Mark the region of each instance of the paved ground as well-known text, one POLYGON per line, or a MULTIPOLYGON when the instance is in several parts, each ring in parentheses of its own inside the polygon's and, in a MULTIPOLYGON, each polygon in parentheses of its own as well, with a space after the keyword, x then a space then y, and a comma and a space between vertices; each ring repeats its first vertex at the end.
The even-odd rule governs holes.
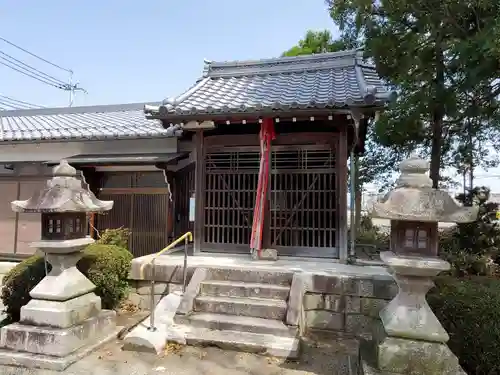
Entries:
POLYGON ((0 366, 0 375, 86 375, 90 373, 98 375, 241 375, 347 375, 348 356, 345 354, 355 352, 355 343, 351 342, 324 344, 306 344, 303 348, 303 358, 296 362, 287 362, 274 358, 269 358, 253 354, 222 350, 217 348, 206 348, 184 347, 173 344, 169 344, 164 355, 160 357, 147 353, 127 352, 121 350, 121 343, 117 341, 106 346, 75 364, 62 373, 44 370, 32 370, 12 367, 0 366))

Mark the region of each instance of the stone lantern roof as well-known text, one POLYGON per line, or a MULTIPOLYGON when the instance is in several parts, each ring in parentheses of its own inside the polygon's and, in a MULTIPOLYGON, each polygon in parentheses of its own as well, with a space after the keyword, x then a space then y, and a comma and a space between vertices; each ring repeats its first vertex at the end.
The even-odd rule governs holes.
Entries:
POLYGON ((421 159, 415 156, 413 156, 401 163, 400 168, 401 175, 396 183, 396 188, 389 192, 381 201, 374 204, 372 217, 394 220, 428 222, 441 222, 462 223, 471 222, 477 219, 478 211, 478 207, 463 207, 445 191, 432 188, 432 180, 425 174, 429 169, 429 162, 421 159))
POLYGON ((102 212, 110 210, 113 206, 113 201, 102 201, 96 198, 94 194, 82 186, 82 181, 77 178, 77 172, 75 168, 68 164, 67 160, 62 160, 59 165, 53 167, 53 178, 47 181, 46 187, 42 190, 35 193, 32 197, 27 200, 19 200, 11 202, 11 207, 14 212, 50 213, 79 212, 102 212))

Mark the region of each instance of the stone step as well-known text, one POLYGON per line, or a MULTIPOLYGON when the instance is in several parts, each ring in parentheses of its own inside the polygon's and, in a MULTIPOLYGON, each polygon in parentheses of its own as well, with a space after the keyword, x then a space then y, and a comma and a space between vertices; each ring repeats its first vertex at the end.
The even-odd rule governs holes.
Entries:
POLYGON ((202 282, 200 288, 200 295, 235 297, 247 297, 266 298, 283 300, 287 300, 289 295, 290 287, 288 286, 255 283, 251 283, 223 280, 211 280, 202 282))
POLYGON ((213 313, 255 317, 260 318, 280 320, 284 320, 287 310, 287 304, 285 301, 279 300, 256 298, 229 297, 211 296, 197 296, 194 302, 194 311, 199 312, 213 313))
POLYGON ((297 328, 288 326, 282 322, 277 320, 251 317, 222 314, 204 313, 196 313, 189 315, 179 315, 175 317, 175 322, 179 324, 185 324, 193 327, 206 328, 216 330, 221 330, 238 331, 261 334, 271 334, 277 336, 287 336, 294 337, 297 333, 297 328))
POLYGON ((185 343, 189 345, 199 345, 206 346, 211 345, 230 350, 238 350, 248 352, 292 359, 298 357, 300 340, 294 336, 288 337, 277 336, 270 334, 263 334, 225 330, 214 330, 206 328, 187 327, 177 326, 184 331, 185 343))
POLYGON ((290 286, 293 276, 293 272, 289 272, 269 271, 252 269, 218 268, 214 268, 209 270, 209 277, 206 279, 217 280, 236 281, 240 282, 255 283, 269 284, 273 285, 290 286))

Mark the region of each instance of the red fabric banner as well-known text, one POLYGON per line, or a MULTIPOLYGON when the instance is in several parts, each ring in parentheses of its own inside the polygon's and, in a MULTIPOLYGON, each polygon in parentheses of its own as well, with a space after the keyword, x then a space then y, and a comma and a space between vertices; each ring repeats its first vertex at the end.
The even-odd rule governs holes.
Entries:
POLYGON ((267 201, 267 196, 269 185, 270 165, 271 143, 276 137, 274 129, 274 121, 270 118, 266 118, 261 122, 260 139, 260 164, 257 189, 256 194, 251 237, 250 246, 252 250, 256 250, 260 252, 262 248, 262 237, 265 213, 267 201))

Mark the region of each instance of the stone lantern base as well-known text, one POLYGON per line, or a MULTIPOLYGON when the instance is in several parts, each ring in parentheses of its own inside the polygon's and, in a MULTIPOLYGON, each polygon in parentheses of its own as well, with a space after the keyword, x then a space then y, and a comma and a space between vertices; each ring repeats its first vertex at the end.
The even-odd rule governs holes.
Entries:
POLYGON ((411 255, 397 255, 391 252, 381 252, 381 259, 390 269, 399 288, 398 294, 385 308, 380 311, 381 322, 374 328, 373 341, 362 343, 360 353, 360 363, 357 370, 359 375, 467 375, 460 366, 458 359, 451 351, 446 344, 449 338, 447 334, 430 308, 426 300, 425 295, 434 285, 432 278, 440 272, 449 269, 449 263, 435 257, 427 257, 411 255))
POLYGON ((52 270, 30 293, 32 300, 21 308, 20 322, 2 327, 0 331, 0 364, 49 369, 61 371, 105 342, 116 337, 118 330, 116 326, 116 315, 115 311, 101 310, 101 299, 92 292, 96 286, 75 267, 82 254, 81 249, 94 241, 90 237, 72 240, 58 241, 41 241, 32 245, 47 253, 47 260, 52 266, 52 270))
POLYGON ((103 310, 98 315, 70 328, 63 328, 46 327, 16 323, 3 327, 1 333, 1 338, 3 349, 0 349, 0 364, 7 365, 46 369, 58 371, 62 371, 75 362, 86 356, 105 343, 115 339, 119 331, 116 326, 116 312, 103 310))
POLYGON ((460 366, 457 358, 451 351, 446 344, 442 343, 399 338, 387 336, 383 328, 381 326, 378 337, 374 338, 374 342, 362 342, 360 350, 360 356, 359 375, 452 375, 467 375, 460 366))

